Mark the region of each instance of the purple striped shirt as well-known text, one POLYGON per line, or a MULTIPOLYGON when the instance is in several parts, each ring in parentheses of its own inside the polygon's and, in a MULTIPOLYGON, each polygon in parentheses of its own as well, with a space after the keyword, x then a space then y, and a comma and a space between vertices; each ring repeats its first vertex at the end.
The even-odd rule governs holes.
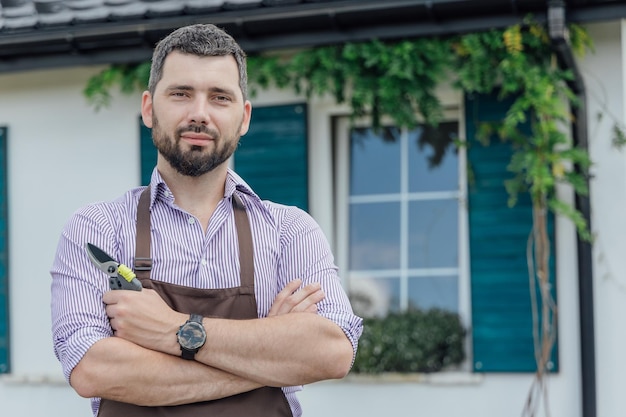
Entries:
MULTIPOLYGON (((362 330, 362 320, 354 315, 345 292, 342 287, 327 240, 316 222, 303 210, 261 200, 237 174, 229 170, 225 187, 225 195, 211 217, 206 234, 196 218, 177 207, 171 193, 155 168, 151 181, 152 191, 151 202, 153 279, 202 289, 235 287, 240 285, 238 243, 231 200, 232 193, 237 192, 245 203, 250 222, 254 245, 255 291, 259 318, 267 316, 275 296, 294 278, 303 278, 303 285, 320 282, 326 298, 318 304, 318 314, 336 323, 350 340, 356 355, 357 342, 362 330)), ((55 353, 68 380, 73 369, 92 345, 100 339, 112 336, 112 331, 102 303, 102 296, 108 289, 108 278, 92 265, 85 251, 85 243, 89 242, 101 248, 122 263, 132 267, 135 248, 137 203, 143 187, 139 187, 112 201, 91 204, 75 212, 66 225, 61 235, 51 273, 52 277, 51 292, 52 332, 55 353)), ((295 417, 302 414, 296 394, 303 387, 285 387, 284 391, 295 417)), ((100 400, 95 397, 92 401, 93 412, 96 416, 100 400)))

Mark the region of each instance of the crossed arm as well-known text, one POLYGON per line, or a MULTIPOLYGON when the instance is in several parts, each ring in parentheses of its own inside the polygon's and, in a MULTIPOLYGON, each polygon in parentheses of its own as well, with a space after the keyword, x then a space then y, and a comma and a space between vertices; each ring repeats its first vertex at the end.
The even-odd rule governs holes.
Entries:
POLYGON ((325 297, 318 284, 312 284, 298 290, 301 280, 294 280, 277 295, 267 318, 242 320, 204 318, 204 323, 207 333, 207 341, 196 355, 196 360, 188 361, 180 358, 180 349, 175 336, 177 329, 188 317, 169 308, 155 291, 111 291, 106 293, 103 299, 115 336, 98 341, 90 348, 71 374, 70 383, 81 396, 106 398, 141 405, 174 405, 222 398, 264 386, 287 386, 304 384, 326 379, 341 378, 349 371, 353 353, 352 345, 343 332, 336 324, 316 314, 316 304, 325 297))

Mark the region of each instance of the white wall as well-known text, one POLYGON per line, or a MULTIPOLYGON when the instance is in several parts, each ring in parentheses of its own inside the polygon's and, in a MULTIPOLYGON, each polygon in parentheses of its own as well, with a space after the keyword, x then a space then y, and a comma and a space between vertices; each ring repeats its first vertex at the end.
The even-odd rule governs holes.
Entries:
MULTIPOLYGON (((139 158, 138 135, 139 95, 114 97, 113 106, 97 113, 87 105, 81 91, 87 80, 99 68, 78 68, 0 75, 0 126, 8 126, 9 172, 11 346, 13 373, 0 378, 0 400, 3 416, 89 416, 89 401, 79 398, 63 380, 59 364, 52 352, 50 329, 49 271, 62 225, 76 208, 92 201, 114 198, 139 182, 139 158)), ((588 85, 592 157, 595 161, 592 200, 594 228, 598 236, 595 251, 597 361, 598 375, 598 416, 620 417, 626 406, 626 399, 621 393, 621 374, 625 368, 626 337, 618 319, 626 314, 626 279, 620 272, 626 270, 623 209, 626 205, 625 152, 618 152, 610 146, 610 122, 607 118, 598 121, 594 114, 608 110, 621 122, 625 119, 621 23, 591 27, 597 52, 584 60, 581 67, 588 85)), ((531 381, 532 375, 493 374, 481 375, 454 373, 425 377, 369 379, 349 378, 343 381, 312 384, 300 394, 307 417, 405 415, 434 416, 520 416, 531 381)), ((558 267, 560 334, 560 373, 549 378, 549 394, 552 417, 581 417, 578 314, 574 232, 568 221, 559 220, 558 267)), ((314 102, 309 105, 310 126, 313 145, 330 134, 329 116, 343 110, 314 102)), ((312 200, 312 211, 328 234, 332 234, 332 208, 327 199, 312 200)), ((328 172, 329 162, 324 158, 331 151, 326 147, 310 153, 312 170, 328 172)), ((280 103, 300 101, 292 95, 263 93, 254 103, 280 103)), ((312 182, 315 195, 330 188, 330 175, 316 175, 312 182)))
POLYGON ((626 149, 619 151, 612 146, 612 127, 617 123, 624 130, 626 118, 624 100, 626 87, 625 83, 624 22, 616 22, 609 25, 592 25, 590 29, 596 45, 603 45, 580 65, 589 92, 590 154, 594 162, 591 198, 593 228, 596 234, 594 249, 594 275, 597 381, 598 416, 619 416, 626 408, 626 397, 623 393, 624 375, 626 368, 626 334, 622 320, 626 315, 626 224, 626 149), (605 115, 598 119, 600 113, 605 115))
POLYGON ((50 279, 49 272, 61 228, 74 210, 91 201, 114 198, 139 182, 138 161, 138 128, 139 100, 125 97, 115 98, 115 108, 97 113, 87 105, 81 91, 89 76, 97 71, 93 68, 34 72, 0 75, 0 125, 8 127, 9 248, 9 280, 10 296, 12 375, 0 379, 0 400, 3 415, 18 416, 83 416, 90 415, 88 401, 77 397, 63 380, 60 367, 53 354, 50 331, 50 279))

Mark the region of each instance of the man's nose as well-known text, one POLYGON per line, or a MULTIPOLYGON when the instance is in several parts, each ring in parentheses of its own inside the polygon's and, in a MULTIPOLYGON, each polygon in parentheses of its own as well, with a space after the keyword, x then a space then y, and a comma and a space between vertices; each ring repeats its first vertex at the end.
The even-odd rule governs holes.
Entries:
POLYGON ((208 101, 204 98, 197 97, 190 105, 189 116, 189 122, 199 124, 209 124, 210 120, 210 107, 208 101))

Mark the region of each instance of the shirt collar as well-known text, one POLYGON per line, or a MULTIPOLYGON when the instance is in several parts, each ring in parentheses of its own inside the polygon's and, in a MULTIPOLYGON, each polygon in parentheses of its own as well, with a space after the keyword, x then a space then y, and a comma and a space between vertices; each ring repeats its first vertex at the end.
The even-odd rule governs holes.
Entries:
MULTIPOLYGON (((241 177, 231 169, 229 168, 227 172, 225 187, 224 197, 230 199, 236 190, 240 195, 246 195, 246 200, 250 200, 253 204, 263 208, 264 208, 268 215, 269 211, 265 207, 261 199, 241 177)), ((157 198, 172 198, 172 194, 156 167, 153 170, 150 183, 151 187, 151 198, 150 206, 151 208, 157 198)))

